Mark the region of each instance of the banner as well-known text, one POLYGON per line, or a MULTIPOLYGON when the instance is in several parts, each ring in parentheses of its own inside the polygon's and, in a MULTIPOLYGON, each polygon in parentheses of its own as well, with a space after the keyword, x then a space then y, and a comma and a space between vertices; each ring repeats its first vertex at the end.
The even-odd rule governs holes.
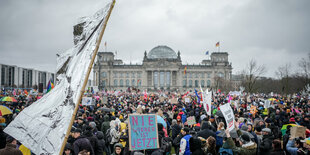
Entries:
POLYGON ((144 115, 138 114, 140 115, 134 114, 130 114, 128 120, 129 118, 129 150, 133 151, 137 150, 141 150, 154 149, 159 148, 159 141, 157 131, 158 133, 157 126, 157 116, 154 114, 142 114, 144 115))
POLYGON ((187 123, 188 125, 192 125, 196 124, 196 121, 194 116, 189 117, 187 119, 187 123))
POLYGON ((82 100, 82 105, 84 106, 88 106, 92 105, 92 97, 83 97, 82 100))
POLYGON ((229 104, 225 104, 225 105, 220 106, 220 109, 223 114, 224 117, 226 121, 227 127, 230 130, 228 131, 232 131, 234 128, 234 121, 235 119, 233 111, 229 104))

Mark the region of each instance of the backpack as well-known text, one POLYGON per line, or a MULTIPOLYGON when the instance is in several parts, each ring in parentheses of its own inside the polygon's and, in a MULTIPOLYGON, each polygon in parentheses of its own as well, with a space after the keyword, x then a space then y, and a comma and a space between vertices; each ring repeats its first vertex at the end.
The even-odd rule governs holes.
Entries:
POLYGON ((160 148, 161 152, 171 152, 172 145, 171 138, 167 137, 163 137, 161 140, 161 147, 160 148))
POLYGON ((110 127, 106 132, 105 135, 105 140, 106 144, 110 144, 111 140, 112 142, 112 137, 110 133, 111 129, 110 127))
POLYGON ((221 155, 233 155, 233 153, 232 149, 230 149, 220 148, 219 153, 221 155))

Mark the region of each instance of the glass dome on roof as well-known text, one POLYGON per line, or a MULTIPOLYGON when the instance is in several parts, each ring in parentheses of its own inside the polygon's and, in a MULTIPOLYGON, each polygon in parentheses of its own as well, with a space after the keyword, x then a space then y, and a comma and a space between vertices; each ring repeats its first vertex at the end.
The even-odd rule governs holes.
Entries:
POLYGON ((148 53, 147 57, 150 59, 166 58, 173 59, 177 59, 177 55, 170 47, 166 46, 158 46, 154 48, 148 53))

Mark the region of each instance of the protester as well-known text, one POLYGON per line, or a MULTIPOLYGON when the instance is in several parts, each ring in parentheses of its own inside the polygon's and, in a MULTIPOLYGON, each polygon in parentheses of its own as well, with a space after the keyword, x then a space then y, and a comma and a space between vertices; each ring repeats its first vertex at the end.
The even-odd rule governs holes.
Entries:
POLYGON ((190 131, 188 127, 184 127, 186 128, 183 128, 181 132, 183 136, 182 140, 181 138, 180 146, 180 150, 179 153, 180 151, 179 155, 189 155, 191 154, 189 140, 192 136, 189 134, 189 130, 190 131))
POLYGON ((90 155, 95 155, 94 152, 93 148, 90 142, 85 136, 81 136, 82 130, 78 128, 74 131, 74 138, 76 139, 74 143, 73 144, 73 148, 75 155, 78 155, 81 151, 86 150, 84 151, 90 152, 90 155))
POLYGON ((20 150, 16 148, 17 143, 16 139, 12 138, 14 137, 8 136, 6 139, 6 147, 2 149, 0 149, 0 155, 23 155, 21 151, 20 150))

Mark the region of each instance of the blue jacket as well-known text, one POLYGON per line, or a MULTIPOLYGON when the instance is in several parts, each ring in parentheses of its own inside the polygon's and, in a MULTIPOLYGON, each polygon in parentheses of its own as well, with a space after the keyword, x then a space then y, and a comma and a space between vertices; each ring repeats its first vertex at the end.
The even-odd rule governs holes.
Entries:
POLYGON ((297 152, 298 148, 294 147, 294 145, 295 141, 293 140, 289 140, 286 146, 286 150, 292 155, 297 155, 297 152))
POLYGON ((184 154, 185 155, 189 155, 192 153, 190 152, 189 139, 193 136, 189 135, 187 135, 183 137, 186 141, 186 148, 184 154))

